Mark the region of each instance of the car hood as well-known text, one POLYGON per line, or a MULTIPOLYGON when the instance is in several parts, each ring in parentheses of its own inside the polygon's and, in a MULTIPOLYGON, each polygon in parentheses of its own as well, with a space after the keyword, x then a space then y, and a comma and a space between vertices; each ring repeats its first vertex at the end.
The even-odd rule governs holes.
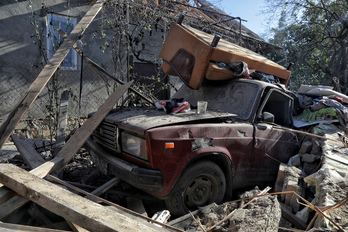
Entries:
POLYGON ((164 111, 160 110, 145 108, 125 108, 121 109, 114 110, 105 117, 105 121, 110 122, 108 123, 118 124, 118 127, 122 129, 127 129, 128 131, 132 131, 139 134, 144 134, 146 130, 153 128, 175 124, 181 123, 192 122, 202 120, 220 118, 235 117, 235 114, 210 111, 208 111, 204 114, 197 114, 195 109, 184 113, 182 112, 175 114, 166 114, 164 111))

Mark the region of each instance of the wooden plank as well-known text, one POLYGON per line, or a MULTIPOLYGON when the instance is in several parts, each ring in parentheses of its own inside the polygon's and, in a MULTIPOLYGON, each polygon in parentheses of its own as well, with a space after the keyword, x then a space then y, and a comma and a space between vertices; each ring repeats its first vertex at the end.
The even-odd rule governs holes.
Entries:
POLYGON ((120 179, 116 177, 113 178, 104 184, 93 191, 90 193, 96 196, 100 196, 101 195, 107 191, 111 188, 118 184, 120 181, 120 179))
POLYGON ((101 9, 104 3, 104 0, 98 0, 80 21, 64 41, 40 73, 19 102, 15 107, 5 122, 1 125, 0 130, 0 149, 1 149, 17 125, 23 117, 32 104, 36 99, 46 85, 68 53, 74 44, 81 36, 89 25, 93 20, 101 9))
POLYGON ((89 232, 89 230, 87 230, 79 226, 78 225, 68 221, 67 219, 66 221, 70 227, 74 232, 89 232))
POLYGON ((2 204, 10 199, 14 196, 16 195, 16 193, 6 187, 1 184, 0 193, 0 204, 2 204))
MULTIPOLYGON (((1 187, 0 190, 0 200, 3 204, 0 205, 0 220, 9 215, 29 202, 29 200, 28 199, 15 196, 14 197, 15 193, 9 189, 5 187, 1 187)), ((49 171, 53 169, 54 167, 61 166, 63 163, 64 159, 60 157, 57 157, 52 163, 52 160, 44 163, 40 166, 34 169, 29 172, 30 173, 37 176, 41 178, 45 177, 49 171)))
MULTIPOLYGON (((33 147, 29 145, 25 145, 25 143, 14 134, 11 136, 18 150, 24 159, 27 165, 31 168, 35 168, 41 165, 46 162, 42 157, 33 147)), ((16 196, 9 200, 2 205, 0 205, 0 220, 4 218, 23 206, 29 202, 29 200, 25 198, 21 198, 16 196)), ((85 232, 88 231, 84 229, 75 224, 68 221, 67 220, 68 225, 76 232, 85 232)), ((43 216, 39 213, 41 212, 35 211, 39 217, 39 218, 43 218, 45 216, 43 216)))
POLYGON ((28 199, 16 196, 15 196, 11 198, 11 199, 0 205, 0 220, 4 220, 3 219, 11 214, 18 209, 22 207, 30 201, 28 199))
MULTIPOLYGON (((119 183, 120 183, 121 180, 119 178, 115 177, 113 178, 101 186, 94 190, 89 194, 91 194, 95 196, 99 196, 101 195, 119 183)), ((86 198, 92 201, 94 201, 100 203, 99 201, 94 198, 89 196, 86 196, 86 198)), ((52 177, 50 176, 49 176, 47 177, 52 177)))
MULTIPOLYGON (((6 205, 4 204, 8 204, 10 206, 6 209, 6 213, 10 214, 11 213, 17 209, 16 206, 17 207, 19 208, 27 203, 28 201, 27 199, 23 200, 19 197, 15 196, 15 192, 11 191, 11 190, 4 186, 0 188, 0 203, 2 203, 1 208, 5 207, 6 205), (10 207, 11 205, 16 207, 10 207)), ((64 159, 60 157, 57 157, 52 160, 47 162, 46 162, 38 167, 30 171, 30 173, 38 176, 42 178, 46 176, 52 169, 53 171, 55 167, 60 166, 63 164, 64 159)))
POLYGON ((74 223, 90 231, 127 231, 157 231, 149 226, 127 217, 119 213, 102 206, 96 203, 71 192, 61 187, 51 183, 28 172, 12 164, 0 164, 0 182, 13 190, 54 213, 65 218, 74 223))
POLYGON ((134 218, 139 221, 142 221, 142 219, 146 221, 161 227, 167 228, 172 231, 175 231, 182 232, 182 230, 176 228, 162 223, 157 222, 157 221, 137 213, 133 211, 128 209, 109 201, 94 195, 65 182, 56 177, 49 175, 47 178, 58 183, 85 195, 91 198, 95 199, 99 202, 101 202, 107 205, 112 209, 117 211, 128 216, 130 216, 134 218))
MULTIPOLYGON (((22 231, 31 232, 64 232, 65 230, 50 229, 48 228, 36 227, 24 225, 20 225, 16 224, 6 223, 0 222, 0 232, 5 231, 10 231, 15 232, 13 231, 24 232, 22 231)), ((66 232, 68 232, 67 230, 66 232)))
POLYGON ((127 83, 118 87, 115 92, 111 95, 97 111, 94 115, 87 120, 71 137, 67 142, 60 152, 58 153, 56 157, 64 157, 64 165, 59 167, 57 171, 59 171, 70 161, 74 154, 78 152, 79 150, 97 127, 117 102, 133 83, 133 80, 127 83))
POLYGON ((67 121, 68 109, 68 104, 70 91, 64 91, 61 95, 60 109, 59 111, 58 120, 57 131, 56 142, 54 148, 54 156, 56 156, 65 144, 66 130, 67 121))
POLYGON ((289 211, 283 203, 280 203, 282 214, 282 216, 294 225, 299 229, 305 230, 307 226, 305 222, 304 222, 289 211))
POLYGON ((27 144, 16 135, 14 134, 11 136, 14 143, 17 148, 17 149, 26 163, 31 169, 33 169, 41 165, 46 162, 45 161, 44 159, 34 148, 34 147, 29 144, 27 144))

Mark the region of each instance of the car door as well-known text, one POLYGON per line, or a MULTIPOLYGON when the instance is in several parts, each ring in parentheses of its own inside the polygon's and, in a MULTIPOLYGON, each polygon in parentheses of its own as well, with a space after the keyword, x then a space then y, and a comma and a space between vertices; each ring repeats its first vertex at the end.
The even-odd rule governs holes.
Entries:
POLYGON ((259 108, 256 121, 254 124, 255 130, 254 149, 250 164, 250 171, 254 177, 255 183, 268 182, 273 182, 276 178, 280 162, 281 163, 287 163, 290 157, 291 157, 297 153, 299 148, 299 139, 296 133, 290 132, 284 129, 292 125, 292 117, 293 99, 288 95, 277 89, 269 90, 259 108), (261 122, 265 113, 274 117, 274 123, 261 122))

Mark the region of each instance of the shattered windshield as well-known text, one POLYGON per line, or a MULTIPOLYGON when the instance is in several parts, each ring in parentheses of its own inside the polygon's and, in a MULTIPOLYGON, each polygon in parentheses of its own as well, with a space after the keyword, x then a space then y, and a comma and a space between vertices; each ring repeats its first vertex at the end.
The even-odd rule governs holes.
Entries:
POLYGON ((208 110, 231 113, 236 114, 238 118, 243 119, 248 119, 254 106, 260 88, 257 84, 248 82, 238 81, 205 81, 199 90, 194 90, 184 85, 180 89, 172 98, 184 98, 184 100, 189 102, 192 106, 196 106, 198 101, 208 101, 208 110))

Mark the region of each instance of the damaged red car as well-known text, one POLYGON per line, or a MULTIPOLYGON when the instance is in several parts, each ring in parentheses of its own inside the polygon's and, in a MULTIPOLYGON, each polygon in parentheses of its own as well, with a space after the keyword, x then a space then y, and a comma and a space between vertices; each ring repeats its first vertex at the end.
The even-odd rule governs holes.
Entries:
POLYGON ((280 127, 293 127, 292 114, 294 100, 286 89, 279 85, 272 84, 262 81, 237 78, 223 81, 212 81, 204 80, 199 90, 191 89, 185 85, 175 94, 174 98, 182 98, 193 106, 199 101, 208 101, 208 111, 204 114, 197 114, 195 110, 173 114, 167 114, 163 111, 152 108, 127 108, 112 110, 94 132, 91 138, 86 142, 85 147, 90 153, 94 162, 104 174, 114 175, 134 186, 147 192, 156 197, 164 200, 172 215, 182 215, 201 206, 214 202, 218 203, 232 198, 233 189, 271 183, 275 180, 280 162, 287 163, 290 157, 296 154, 299 148, 298 137, 294 134, 280 127))

